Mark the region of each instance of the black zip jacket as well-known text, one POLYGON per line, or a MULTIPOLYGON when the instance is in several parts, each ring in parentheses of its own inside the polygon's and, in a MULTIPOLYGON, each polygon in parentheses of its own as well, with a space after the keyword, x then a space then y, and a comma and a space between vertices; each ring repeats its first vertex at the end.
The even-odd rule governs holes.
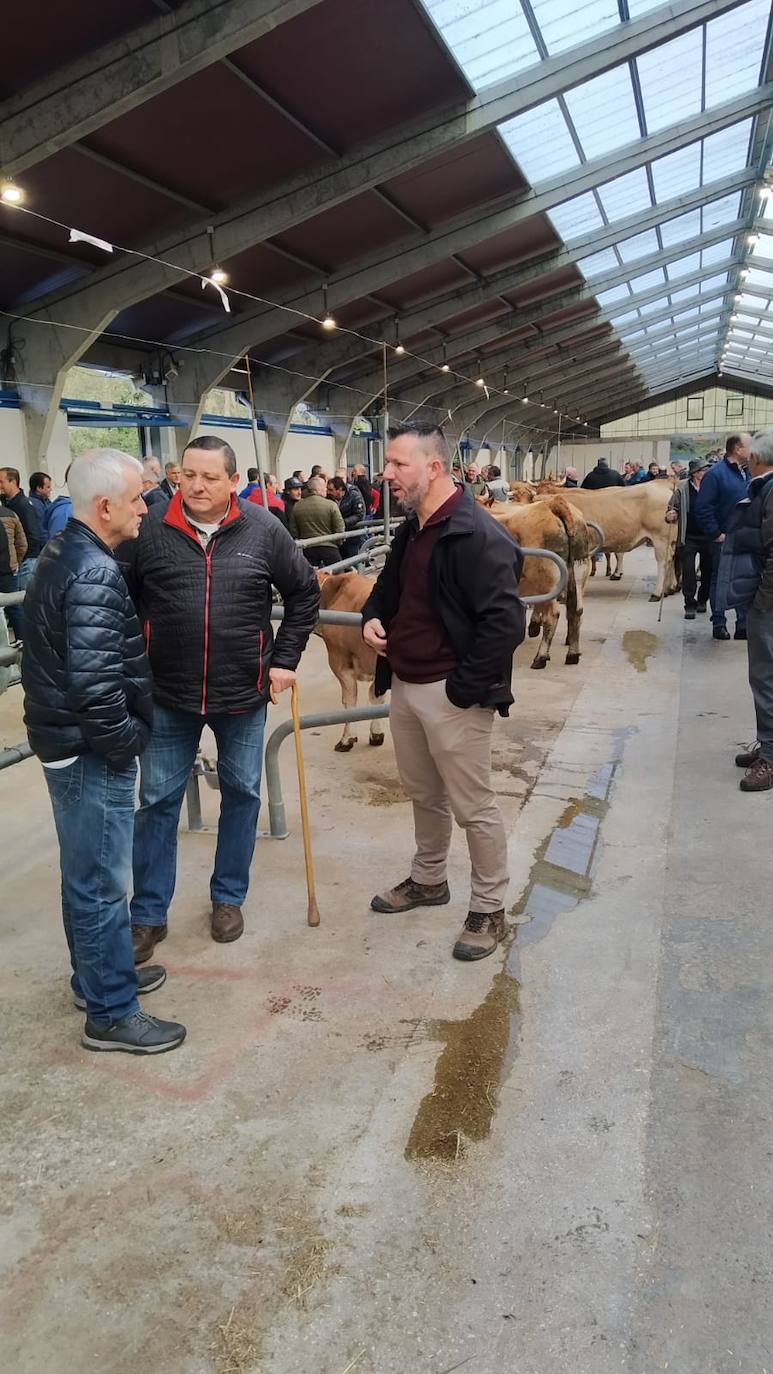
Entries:
POLYGON ((320 590, 309 564, 272 512, 233 496, 227 516, 204 550, 196 532, 186 519, 179 491, 167 505, 155 504, 143 519, 138 540, 122 545, 118 556, 143 626, 152 670, 154 699, 166 706, 200 714, 228 714, 257 709, 269 695, 269 667, 296 668, 317 617, 320 590), (284 616, 275 644, 271 624, 272 584, 278 588, 284 603, 284 616))
POLYGON ((45 763, 93 752, 116 771, 124 770, 147 745, 152 721, 151 677, 140 626, 119 567, 112 553, 86 525, 73 517, 62 532, 49 541, 40 557, 25 596, 22 680, 25 697, 25 721, 32 750, 45 763))
MULTIPOLYGON (((525 635, 525 609, 517 593, 524 558, 511 536, 475 500, 466 487, 459 503, 445 524, 432 554, 429 571, 430 597, 459 662, 446 681, 446 693, 452 704, 462 709, 476 704, 495 709, 505 717, 514 699, 511 688, 513 654, 525 635)), ((400 564, 412 530, 416 528, 418 518, 412 513, 396 532, 388 559, 362 612, 363 624, 375 617, 381 621, 388 636, 390 623, 398 608, 400 596, 400 564)), ((375 693, 380 696, 390 687, 391 673, 387 657, 377 659, 375 693)))

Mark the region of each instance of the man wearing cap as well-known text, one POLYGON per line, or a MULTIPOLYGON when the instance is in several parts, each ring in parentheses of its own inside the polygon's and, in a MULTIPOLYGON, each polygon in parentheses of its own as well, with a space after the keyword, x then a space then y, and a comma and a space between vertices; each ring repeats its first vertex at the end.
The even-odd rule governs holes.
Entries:
POLYGON ((706 614, 712 568, 710 540, 699 521, 696 512, 698 494, 703 477, 709 466, 705 458, 696 458, 689 461, 688 477, 678 482, 668 506, 665 519, 669 524, 677 524, 676 547, 677 562, 681 569, 685 619, 694 620, 697 613, 706 614), (696 558, 699 566, 700 584, 696 574, 696 558))

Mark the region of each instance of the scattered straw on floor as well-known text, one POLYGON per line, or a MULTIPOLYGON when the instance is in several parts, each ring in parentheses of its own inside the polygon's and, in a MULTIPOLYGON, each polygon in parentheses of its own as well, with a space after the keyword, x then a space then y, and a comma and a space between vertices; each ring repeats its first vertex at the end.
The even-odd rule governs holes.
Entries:
POLYGON ((232 1308, 227 1321, 218 1326, 216 1338, 211 1348, 215 1353, 218 1374, 259 1374, 257 1362, 260 1357, 259 1345, 255 1332, 234 1322, 235 1308, 232 1308))
POLYGON ((329 1270, 325 1260, 332 1247, 330 1242, 320 1237, 313 1237, 303 1243, 293 1254, 288 1264, 282 1288, 283 1295, 301 1307, 305 1307, 308 1295, 329 1270))

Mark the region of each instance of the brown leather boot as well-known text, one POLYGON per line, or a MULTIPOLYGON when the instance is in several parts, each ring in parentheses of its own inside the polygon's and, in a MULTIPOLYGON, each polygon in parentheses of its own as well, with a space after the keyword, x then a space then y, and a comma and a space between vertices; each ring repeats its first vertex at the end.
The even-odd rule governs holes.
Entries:
POLYGON ((140 924, 132 925, 131 930, 135 965, 140 965, 151 958, 156 944, 161 942, 167 937, 167 927, 166 923, 162 925, 148 925, 140 924))
POLYGON ((461 933, 453 949, 453 957, 466 961, 477 960, 492 954, 506 933, 504 909, 489 913, 469 912, 461 933))
POLYGON ((759 741, 754 741, 746 747, 747 748, 735 756, 735 762, 736 766, 746 769, 750 769, 760 756, 760 746, 759 741))
POLYGON ((439 884, 418 884, 410 877, 397 884, 394 888, 374 897, 371 902, 371 909, 381 913, 398 913, 421 907, 447 904, 450 900, 450 892, 446 881, 439 884))
POLYGON ((244 928, 244 920, 241 908, 232 904, 213 902, 211 920, 211 934, 214 941, 221 943, 228 943, 236 940, 242 935, 244 928))
POLYGON ((773 789, 773 763, 759 756, 739 783, 740 790, 747 792, 758 792, 773 789))

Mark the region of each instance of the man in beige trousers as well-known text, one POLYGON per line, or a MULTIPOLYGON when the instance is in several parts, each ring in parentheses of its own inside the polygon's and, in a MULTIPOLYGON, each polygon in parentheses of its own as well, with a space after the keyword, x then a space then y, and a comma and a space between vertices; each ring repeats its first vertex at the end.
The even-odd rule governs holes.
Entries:
POLYGON ((385 472, 394 499, 410 513, 397 532, 386 563, 363 610, 363 638, 377 652, 376 695, 392 686, 390 719, 398 767, 404 787, 413 804, 416 848, 409 877, 371 901, 372 910, 391 914, 450 902, 446 868, 454 818, 466 832, 472 871, 469 913, 452 952, 461 960, 475 960, 493 953, 505 932, 504 903, 508 883, 506 835, 490 776, 491 731, 495 712, 506 716, 513 701, 510 685, 513 652, 525 635, 525 612, 517 593, 523 558, 512 538, 474 499, 469 489, 455 484, 442 430, 418 423, 391 430, 385 472))

